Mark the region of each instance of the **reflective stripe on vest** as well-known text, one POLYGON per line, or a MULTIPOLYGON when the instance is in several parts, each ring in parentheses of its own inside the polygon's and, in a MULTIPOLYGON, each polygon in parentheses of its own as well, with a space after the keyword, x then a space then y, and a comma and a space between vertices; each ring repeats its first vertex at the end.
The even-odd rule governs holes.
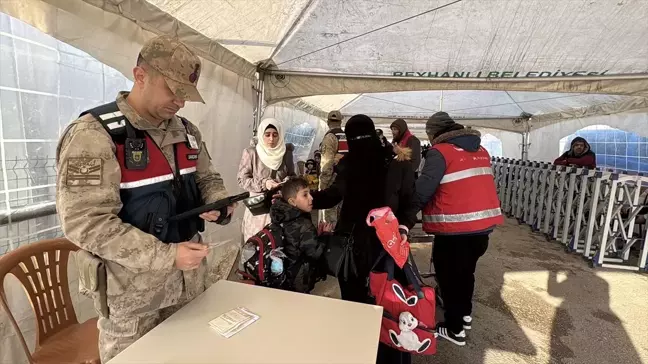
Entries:
POLYGON ((423 211, 423 230, 429 233, 444 234, 459 234, 483 231, 503 223, 503 219, 492 173, 490 158, 487 151, 481 146, 477 152, 468 152, 450 143, 443 143, 432 146, 442 154, 446 163, 446 173, 438 186, 434 197, 425 207, 423 211))
MULTIPOLYGON (((120 183, 120 189, 128 189, 140 187, 154 184, 166 181, 173 180, 174 176, 173 173, 164 175, 148 178, 130 182, 126 182, 120 183)), ((191 168, 180 169, 180 174, 183 175, 196 172, 196 167, 189 167, 191 168)))
POLYGON ((476 167, 444 175, 440 183, 442 184, 447 183, 453 182, 459 180, 471 177, 483 175, 492 175, 492 167, 476 167))
POLYGON ((348 145, 346 137, 347 136, 343 133, 336 133, 335 135, 338 140, 338 148, 337 153, 344 154, 344 153, 348 153, 348 145))
POLYGON ((423 221, 428 222, 438 223, 449 222, 467 222, 496 217, 501 215, 501 208, 496 208, 492 209, 460 214, 448 214, 426 215, 423 217, 423 221))
MULTIPOLYGON (((132 189, 156 184, 173 180, 174 174, 168 161, 160 149, 147 133, 145 136, 148 152, 149 162, 145 168, 141 170, 130 170, 125 167, 124 154, 124 144, 116 145, 117 157, 120 165, 121 173, 120 189, 132 189)), ((196 172, 197 163, 197 159, 190 160, 187 155, 197 154, 197 150, 190 149, 185 143, 177 143, 175 150, 180 175, 184 175, 196 172)))

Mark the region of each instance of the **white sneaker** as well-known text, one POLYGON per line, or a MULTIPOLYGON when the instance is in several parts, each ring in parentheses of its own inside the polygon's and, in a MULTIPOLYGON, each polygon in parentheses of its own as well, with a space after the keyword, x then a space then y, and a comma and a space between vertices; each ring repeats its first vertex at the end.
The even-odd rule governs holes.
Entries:
POLYGON ((466 334, 464 330, 456 334, 451 332, 442 322, 437 327, 437 335, 459 346, 466 346, 466 334))
POLYGON ((470 316, 463 316, 463 328, 466 330, 470 330, 472 327, 472 317, 470 316))

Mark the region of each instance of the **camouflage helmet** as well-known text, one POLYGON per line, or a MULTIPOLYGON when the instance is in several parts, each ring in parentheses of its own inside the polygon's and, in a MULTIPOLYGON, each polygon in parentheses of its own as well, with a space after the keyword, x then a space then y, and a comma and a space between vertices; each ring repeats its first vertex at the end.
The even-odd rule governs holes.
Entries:
POLYGON ((187 101, 204 102, 204 101, 197 89, 197 85, 201 70, 201 61, 190 49, 176 38, 162 35, 155 37, 146 42, 141 50, 140 55, 150 66, 162 74, 168 86, 175 95, 180 98, 187 101))

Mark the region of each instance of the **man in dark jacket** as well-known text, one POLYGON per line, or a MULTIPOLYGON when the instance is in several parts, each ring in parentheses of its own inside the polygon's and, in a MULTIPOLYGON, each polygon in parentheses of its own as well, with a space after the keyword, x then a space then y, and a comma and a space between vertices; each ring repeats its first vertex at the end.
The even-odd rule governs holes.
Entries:
POLYGON ((504 223, 491 169, 489 153, 481 146, 480 133, 457 123, 445 112, 437 112, 426 122, 426 131, 431 143, 421 174, 416 183, 416 191, 413 201, 413 209, 417 212, 423 209, 423 231, 434 234, 433 259, 437 280, 445 306, 445 322, 437 325, 437 331, 440 337, 461 346, 465 345, 466 337, 465 330, 471 328, 472 297, 475 283, 474 274, 477 261, 485 252, 488 246, 489 235, 495 226, 504 223))
POLYGON ((389 144, 387 138, 385 137, 382 129, 376 129, 376 132, 380 140, 382 146, 385 147, 389 144))
POLYGON ((412 152, 412 166, 416 176, 418 176, 419 168, 421 161, 421 145, 420 140, 409 131, 407 123, 402 119, 396 119, 390 126, 393 136, 393 144, 398 144, 402 148, 409 148, 412 152))
POLYGON ((596 158, 595 154, 591 149, 587 141, 581 137, 577 137, 572 140, 570 149, 564 153, 554 161, 554 165, 574 165, 580 167, 584 167, 592 169, 596 168, 596 158))

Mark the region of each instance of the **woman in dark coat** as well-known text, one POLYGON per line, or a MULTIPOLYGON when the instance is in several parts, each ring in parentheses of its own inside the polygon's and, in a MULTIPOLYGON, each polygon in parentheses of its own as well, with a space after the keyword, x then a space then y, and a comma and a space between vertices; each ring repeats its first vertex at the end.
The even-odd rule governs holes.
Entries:
MULTIPOLYGON (((395 214, 402 226, 408 229, 415 225, 416 216, 408 216, 407 213, 414 190, 414 175, 411 162, 411 150, 407 148, 382 147, 372 120, 364 115, 355 115, 346 123, 345 130, 350 152, 339 162, 338 174, 333 185, 325 190, 312 192, 314 209, 328 209, 343 201, 335 232, 352 233, 354 238, 354 257, 358 273, 357 277, 350 277, 347 281, 339 280, 342 299, 362 303, 371 303, 367 282, 371 267, 383 249, 374 228, 366 225, 366 218, 370 210, 388 205, 395 214)), ((406 364, 411 362, 411 354, 398 351, 380 343, 377 363, 406 364)))

